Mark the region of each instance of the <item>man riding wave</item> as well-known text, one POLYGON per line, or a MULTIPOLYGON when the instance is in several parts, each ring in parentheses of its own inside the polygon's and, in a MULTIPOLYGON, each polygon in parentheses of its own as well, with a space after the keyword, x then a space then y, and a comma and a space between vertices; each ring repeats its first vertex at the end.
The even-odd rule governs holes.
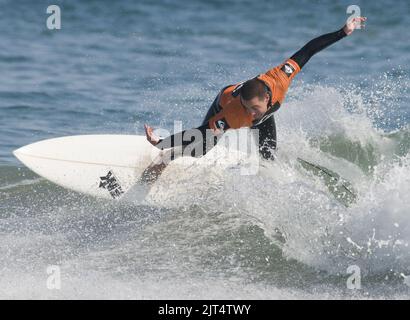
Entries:
MULTIPOLYGON (((320 36, 310 41, 283 63, 252 79, 236 84, 224 87, 219 93, 209 109, 201 126, 193 129, 189 129, 161 139, 153 133, 153 129, 146 124, 145 129, 147 140, 153 145, 161 149, 180 147, 184 148, 192 144, 200 144, 200 148, 190 148, 189 155, 195 157, 203 155, 214 145, 223 132, 230 129, 238 129, 244 127, 259 129, 259 153, 265 159, 274 159, 273 152, 277 146, 276 130, 274 114, 281 106, 285 98, 288 89, 293 79, 300 71, 313 55, 352 33, 359 25, 364 27, 365 17, 356 17, 348 21, 340 30, 320 36), (215 137, 211 143, 205 138, 207 131, 211 131, 215 137), (198 136, 196 132, 201 132, 201 139, 194 139, 198 136), (184 137, 191 137, 191 139, 184 139, 184 137)), ((142 179, 148 182, 154 181, 165 167, 166 163, 153 163, 145 172, 142 179)), ((171 159, 175 158, 172 153, 171 159)))

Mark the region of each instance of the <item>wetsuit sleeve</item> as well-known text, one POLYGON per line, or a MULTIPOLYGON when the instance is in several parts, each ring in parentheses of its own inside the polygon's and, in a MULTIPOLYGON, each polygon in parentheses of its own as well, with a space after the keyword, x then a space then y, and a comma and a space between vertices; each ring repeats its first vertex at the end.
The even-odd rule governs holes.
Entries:
POLYGON ((314 54, 315 54, 329 46, 346 36, 346 34, 343 29, 320 36, 310 41, 302 48, 294 54, 291 58, 294 61, 298 64, 301 69, 314 54))
POLYGON ((264 121, 257 125, 252 128, 259 129, 259 152, 261 156, 265 159, 270 160, 274 160, 274 151, 277 145, 276 131, 275 120, 272 114, 271 116, 264 121))
POLYGON ((188 129, 172 135, 160 140, 156 147, 162 150, 175 147, 182 146, 186 146, 194 142, 194 141, 200 134, 203 140, 206 136, 206 130, 209 129, 209 124, 207 123, 197 128, 188 129))
POLYGON ((158 148, 162 150, 170 148, 178 147, 182 147, 184 155, 189 155, 193 157, 197 157, 205 155, 208 151, 216 145, 223 132, 217 135, 212 134, 208 123, 206 123, 197 128, 189 129, 180 132, 169 136, 161 140, 156 146, 158 148))

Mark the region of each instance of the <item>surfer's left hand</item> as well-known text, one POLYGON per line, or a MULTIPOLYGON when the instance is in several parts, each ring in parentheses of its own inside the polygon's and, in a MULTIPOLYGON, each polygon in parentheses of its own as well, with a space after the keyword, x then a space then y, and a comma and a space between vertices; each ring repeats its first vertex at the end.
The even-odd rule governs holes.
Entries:
POLYGON ((349 19, 345 25, 343 29, 347 36, 348 35, 349 35, 353 33, 353 31, 358 27, 356 26, 360 26, 360 28, 364 28, 365 26, 364 22, 368 19, 365 17, 354 17, 356 18, 349 19))
POLYGON ((156 145, 159 143, 160 139, 160 138, 156 136, 153 132, 153 128, 149 126, 146 124, 144 124, 145 131, 147 139, 151 144, 155 146, 156 145))

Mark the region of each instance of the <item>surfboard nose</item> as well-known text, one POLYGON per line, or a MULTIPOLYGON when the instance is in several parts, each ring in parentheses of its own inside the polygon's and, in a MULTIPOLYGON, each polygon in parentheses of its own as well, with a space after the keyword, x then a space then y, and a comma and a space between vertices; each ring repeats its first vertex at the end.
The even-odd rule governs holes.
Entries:
POLYGON ((24 163, 22 160, 22 155, 23 155, 25 150, 27 150, 26 146, 22 146, 24 147, 21 147, 12 151, 13 155, 19 160, 24 163))
POLYGON ((33 156, 35 156, 35 145, 33 148, 34 143, 30 144, 28 144, 21 147, 12 151, 12 154, 23 164, 33 170, 30 165, 33 159, 33 156))
POLYGON ((26 164, 25 161, 26 158, 34 156, 38 154, 40 155, 42 152, 42 147, 43 141, 39 141, 39 142, 32 143, 22 146, 19 148, 12 151, 13 155, 18 159, 24 164, 26 164))
POLYGON ((21 150, 23 147, 16 149, 13 151, 12 152, 15 157, 20 160, 19 156, 21 152, 21 150))

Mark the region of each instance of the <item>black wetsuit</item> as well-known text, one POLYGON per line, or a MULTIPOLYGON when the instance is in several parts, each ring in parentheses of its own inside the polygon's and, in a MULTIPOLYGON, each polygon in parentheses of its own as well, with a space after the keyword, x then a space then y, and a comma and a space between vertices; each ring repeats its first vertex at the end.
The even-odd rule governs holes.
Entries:
MULTIPOLYGON (((163 149, 182 145, 184 147, 196 142, 192 134, 192 139, 186 141, 182 138, 191 136, 190 130, 199 130, 203 137, 200 143, 202 143, 202 151, 201 155, 205 154, 212 146, 216 144, 218 137, 214 137, 212 141, 205 141, 206 132, 209 128, 208 120, 213 116, 218 113, 221 109, 218 103, 218 95, 209 109, 201 126, 193 129, 189 129, 162 139, 156 147, 163 149)), ((274 159, 273 152, 276 148, 277 142, 275 120, 273 114, 277 109, 273 110, 268 110, 265 114, 262 121, 260 120, 254 121, 252 128, 259 129, 259 150, 262 157, 266 159, 274 159)), ((314 39, 309 42, 292 56, 291 59, 297 63, 301 69, 309 60, 313 55, 341 39, 346 36, 343 28, 338 31, 326 34, 314 39)), ((191 156, 197 156, 192 148, 191 156)))

